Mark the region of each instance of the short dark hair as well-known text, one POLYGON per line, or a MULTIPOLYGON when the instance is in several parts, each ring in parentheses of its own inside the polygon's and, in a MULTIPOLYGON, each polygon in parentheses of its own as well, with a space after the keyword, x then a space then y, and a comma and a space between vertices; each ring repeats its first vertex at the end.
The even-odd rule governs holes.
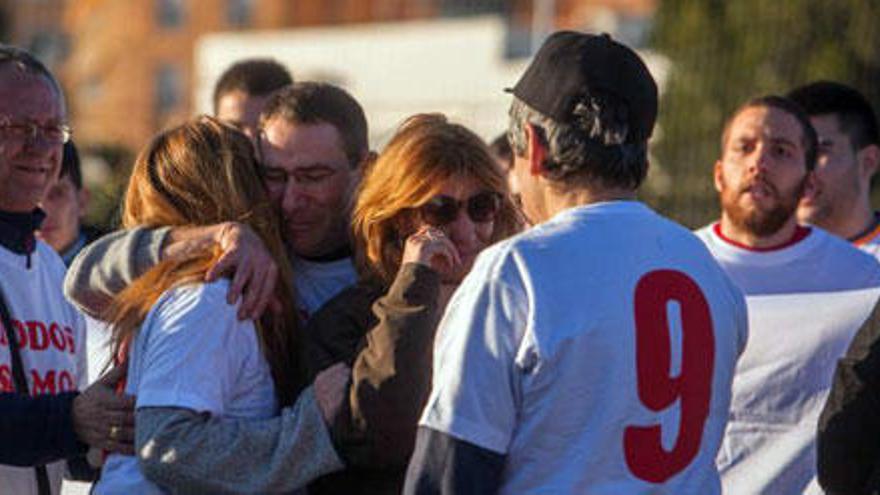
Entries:
POLYGON ((796 102, 786 97, 777 95, 764 95, 750 100, 736 109, 724 124, 721 140, 721 151, 723 155, 732 122, 745 110, 751 108, 774 108, 789 114, 797 120, 801 127, 802 133, 802 145, 804 150, 806 170, 811 171, 815 168, 818 150, 818 138, 816 132, 803 108, 796 102))
POLYGON ((71 181, 77 190, 81 190, 83 186, 83 181, 81 167, 81 163, 78 151, 72 140, 64 143, 60 174, 60 178, 70 177, 71 181))
POLYGON ((343 149, 352 167, 356 167, 369 153, 367 121, 362 107, 349 93, 338 87, 327 83, 313 82, 301 82, 283 88, 272 95, 261 114, 260 124, 263 128, 268 121, 274 118, 281 118, 293 124, 315 124, 324 123, 332 125, 338 132, 342 141, 343 149))
POLYGON ((281 64, 274 59, 266 58, 253 58, 238 61, 224 71, 216 83, 213 94, 213 102, 214 114, 218 109, 219 100, 225 95, 234 91, 241 91, 249 95, 258 96, 265 96, 285 86, 293 83, 293 79, 289 71, 281 64))
POLYGON ((597 181, 606 187, 617 187, 634 190, 640 186, 646 176, 648 165, 647 138, 637 138, 630 131, 628 121, 629 109, 625 102, 611 93, 593 91, 580 97, 574 107, 572 120, 565 123, 555 121, 532 108, 518 98, 514 98, 510 111, 510 125, 509 134, 512 148, 518 157, 526 153, 526 125, 531 124, 538 132, 539 137, 547 147, 548 153, 544 165, 550 179, 560 181, 569 181, 581 178, 590 181, 597 181))
POLYGON ((495 158, 505 162, 508 168, 511 168, 513 164, 513 155, 507 133, 503 133, 498 136, 489 144, 489 148, 495 158))
POLYGON ((840 130, 848 136, 855 150, 859 150, 871 144, 880 145, 880 136, 878 136, 878 124, 876 115, 870 103, 860 92, 849 86, 837 82, 827 81, 817 81, 795 89, 789 93, 788 97, 801 105, 809 116, 832 115, 837 117, 840 130))
POLYGON ((63 100, 63 94, 60 85, 55 77, 44 64, 28 51, 14 46, 0 43, 0 67, 10 64, 16 69, 21 72, 27 73, 45 78, 56 92, 63 100))

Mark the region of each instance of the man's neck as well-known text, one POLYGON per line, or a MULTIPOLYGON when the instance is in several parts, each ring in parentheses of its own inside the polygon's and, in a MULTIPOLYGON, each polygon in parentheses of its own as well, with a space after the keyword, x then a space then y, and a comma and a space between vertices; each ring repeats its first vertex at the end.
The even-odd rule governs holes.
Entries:
POLYGON ((760 236, 743 228, 736 226, 729 218, 726 214, 722 214, 720 222, 720 232, 723 237, 743 246, 753 249, 762 250, 768 250, 783 246, 790 242, 794 237, 798 227, 795 216, 792 216, 782 227, 772 234, 765 236, 760 236))
POLYGON ((45 215, 39 208, 29 212, 13 212, 0 210, 0 245, 18 254, 29 255, 35 248, 35 236, 34 232, 38 229, 45 215))
POLYGON ((633 200, 636 198, 636 191, 629 189, 607 188, 573 188, 565 190, 556 190, 550 187, 544 189, 545 220, 551 218, 562 211, 570 208, 608 201, 633 200))
POLYGON ((318 263, 328 263, 338 261, 352 256, 352 251, 350 245, 345 244, 333 250, 326 253, 314 256, 310 256, 296 255, 300 258, 307 261, 318 263))
POLYGON ((869 233, 873 230, 877 222, 877 218, 873 210, 867 202, 864 202, 857 207, 852 209, 849 214, 844 216, 835 222, 833 221, 824 226, 822 222, 817 222, 816 225, 840 237, 853 241, 869 233))

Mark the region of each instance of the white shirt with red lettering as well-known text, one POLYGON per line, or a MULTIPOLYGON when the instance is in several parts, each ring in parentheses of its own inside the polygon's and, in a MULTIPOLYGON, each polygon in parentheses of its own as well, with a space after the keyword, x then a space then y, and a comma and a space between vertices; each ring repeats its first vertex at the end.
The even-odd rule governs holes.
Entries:
POLYGON ((568 209, 530 230, 486 249, 451 299, 439 328, 434 353, 433 389, 419 424, 505 456, 500 494, 720 494, 720 482, 714 461, 726 425, 734 367, 747 339, 747 317, 743 297, 697 238, 688 231, 634 201, 613 201, 568 209))
POLYGON ((818 418, 829 391, 836 364, 861 324, 867 319, 880 295, 880 264, 843 240, 814 227, 799 227, 792 242, 774 249, 758 251, 738 244, 722 235, 717 223, 699 231, 698 235, 746 295, 749 317, 749 343, 738 364, 733 383, 730 418, 717 462, 721 474, 724 493, 785 495, 822 494, 816 479, 815 438, 818 418))
MULTIPOLYGON (((31 255, 31 267, 27 267, 25 256, 13 253, 0 245, 0 284, 11 314, 31 395, 52 394, 77 390, 81 382, 85 383, 87 364, 85 325, 83 318, 63 297, 62 286, 66 268, 59 256, 45 243, 37 241, 35 250, 31 255)), ((37 494, 34 469, 0 465, 0 492, 21 495, 37 494)), ((10 351, 5 331, 0 331, 0 392, 10 392, 14 390, 10 351)), ((46 466, 53 493, 59 493, 65 465, 62 460, 46 466)))

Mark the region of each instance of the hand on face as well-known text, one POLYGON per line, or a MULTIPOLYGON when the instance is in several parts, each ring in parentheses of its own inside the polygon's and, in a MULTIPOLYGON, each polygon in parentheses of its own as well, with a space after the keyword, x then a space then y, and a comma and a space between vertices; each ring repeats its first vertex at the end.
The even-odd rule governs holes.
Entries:
POLYGON ((406 239, 401 263, 417 263, 433 269, 438 272, 443 280, 455 279, 457 273, 461 272, 462 261, 454 244, 440 229, 429 226, 423 226, 406 239))

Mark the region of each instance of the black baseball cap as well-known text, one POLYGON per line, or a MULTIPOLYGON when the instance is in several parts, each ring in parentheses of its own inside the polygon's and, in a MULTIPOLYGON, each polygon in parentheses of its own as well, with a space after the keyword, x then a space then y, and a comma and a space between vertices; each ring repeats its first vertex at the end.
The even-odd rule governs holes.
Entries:
POLYGON ((576 103, 589 92, 598 91, 614 95, 628 105, 630 130, 627 142, 646 140, 651 136, 658 111, 658 91, 655 81, 641 58, 631 49, 613 40, 608 34, 594 35, 570 31, 558 31, 551 35, 542 45, 526 71, 511 91, 519 99, 534 109, 557 122, 564 123, 571 121, 576 103))

